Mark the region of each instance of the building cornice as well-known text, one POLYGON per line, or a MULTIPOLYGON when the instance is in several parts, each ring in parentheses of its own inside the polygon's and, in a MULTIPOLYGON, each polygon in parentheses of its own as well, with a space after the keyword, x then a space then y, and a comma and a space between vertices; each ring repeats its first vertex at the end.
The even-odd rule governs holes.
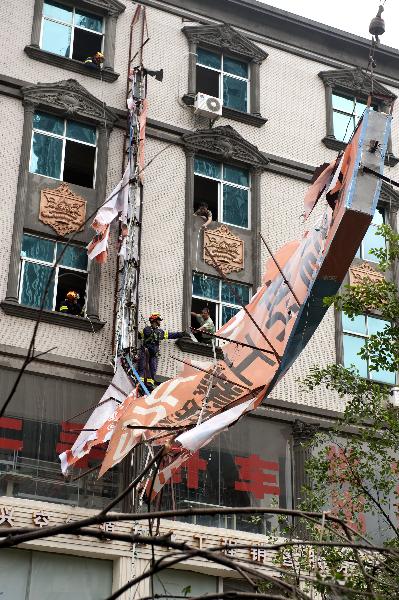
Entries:
MULTIPOLYGON (((337 63, 362 67, 367 66, 370 46, 370 40, 340 30, 290 13, 253 0, 142 0, 142 4, 160 9, 206 23, 228 21, 230 25, 256 37, 257 41, 272 45, 284 43, 287 51, 296 54, 306 51, 309 59, 320 61, 320 57, 324 57, 327 64, 337 63)), ((378 62, 375 73, 399 82, 399 51, 381 44, 378 48, 378 62)))

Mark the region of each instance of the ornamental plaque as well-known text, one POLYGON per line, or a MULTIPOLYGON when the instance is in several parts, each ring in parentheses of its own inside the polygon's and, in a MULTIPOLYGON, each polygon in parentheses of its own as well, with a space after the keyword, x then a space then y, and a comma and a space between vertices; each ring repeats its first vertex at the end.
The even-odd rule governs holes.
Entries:
POLYGON ((244 241, 236 235, 224 224, 215 229, 204 229, 204 250, 203 259, 205 263, 214 267, 216 264, 222 273, 226 275, 232 272, 237 272, 243 270, 244 266, 244 241))
POLYGON ((366 262, 362 262, 360 263, 354 264, 350 267, 349 271, 349 275, 350 285, 356 285, 364 283, 365 280, 369 280, 374 283, 377 283, 384 280, 384 275, 375 269, 373 266, 366 262))
POLYGON ((84 225, 86 214, 86 201, 80 196, 71 191, 67 183, 63 183, 57 188, 49 189, 49 188, 41 190, 40 206, 39 213, 39 220, 53 228, 59 236, 64 236, 70 233, 81 230, 84 225))

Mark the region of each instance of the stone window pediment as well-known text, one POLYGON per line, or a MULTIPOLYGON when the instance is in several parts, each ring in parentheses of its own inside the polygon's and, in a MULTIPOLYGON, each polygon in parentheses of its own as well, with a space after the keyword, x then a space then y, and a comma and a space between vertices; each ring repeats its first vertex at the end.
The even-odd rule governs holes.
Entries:
POLYGON ((250 40, 227 24, 208 26, 187 26, 182 29, 188 40, 198 45, 202 45, 212 47, 224 52, 228 52, 250 61, 260 63, 267 58, 268 54, 250 40))
POLYGON ((269 160, 252 144, 247 141, 230 126, 226 125, 204 130, 199 130, 182 136, 183 142, 187 150, 190 150, 196 153, 204 153, 208 155, 216 157, 225 161, 230 161, 248 165, 252 168, 262 170, 267 167, 269 160))
POLYGON ((117 119, 117 115, 75 80, 69 79, 53 83, 38 83, 37 85, 25 86, 21 88, 24 103, 29 104, 56 112, 72 118, 76 117, 90 121, 98 125, 103 124, 108 128, 112 128, 117 119))
MULTIPOLYGON (((372 84, 370 75, 359 68, 351 69, 333 70, 320 72, 319 76, 322 80, 324 84, 330 86, 335 90, 352 94, 352 92, 367 99, 372 84)), ((374 80, 373 88, 376 96, 383 96, 392 102, 398 97, 379 82, 374 80)))
MULTIPOLYGON (((345 125, 348 121, 357 122, 367 101, 372 85, 370 74, 363 69, 357 68, 323 71, 319 72, 319 77, 324 82, 326 97, 326 135, 323 139, 323 143, 330 149, 339 150, 344 149, 354 127, 354 123, 349 127, 345 125), (355 108, 346 108, 340 115, 341 109, 337 107, 336 102, 349 104, 355 98, 357 103, 355 108), (348 133, 344 140, 335 130, 335 124, 339 129, 343 129, 348 133), (341 121, 341 127, 336 120, 337 114, 341 121), (358 115, 356 107, 361 110, 358 115)), ((388 111, 391 105, 397 97, 394 93, 378 81, 374 79, 373 86, 373 106, 378 110, 388 111)), ((399 159, 395 157, 392 151, 392 142, 391 137, 388 142, 388 148, 385 163, 391 166, 396 165, 399 159)))
MULTIPOLYGON (((183 97, 185 104, 190 106, 194 104, 196 94, 201 91, 215 97, 217 92, 212 93, 204 89, 197 89, 200 85, 200 78, 197 82, 197 66, 201 69, 201 64, 197 64, 197 49, 200 48, 217 53, 222 57, 227 57, 244 62, 248 72, 245 76, 247 80, 247 88, 242 88, 241 93, 247 95, 246 99, 237 105, 227 103, 223 106, 222 113, 224 117, 260 127, 268 121, 260 113, 260 65, 267 58, 268 54, 248 38, 226 23, 218 25, 192 26, 183 27, 182 31, 189 42, 189 58, 188 91, 183 97), (246 108, 243 107, 245 101, 246 108)), ((219 84, 219 97, 223 99, 223 87, 229 79, 222 73, 221 80, 219 84)))

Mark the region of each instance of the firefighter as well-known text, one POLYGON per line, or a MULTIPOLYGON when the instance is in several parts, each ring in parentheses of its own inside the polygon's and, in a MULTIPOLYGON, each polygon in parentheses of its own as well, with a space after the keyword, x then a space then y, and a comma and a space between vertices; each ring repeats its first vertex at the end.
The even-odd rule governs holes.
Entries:
POLYGON ((83 311, 82 306, 79 301, 80 297, 78 293, 74 290, 70 290, 66 295, 65 299, 59 310, 65 314, 69 314, 77 316, 83 316, 83 311))
POLYGON ((139 352, 138 363, 137 369, 140 376, 146 383, 149 388, 155 387, 155 378, 157 370, 159 353, 159 345, 162 340, 173 339, 178 339, 186 335, 182 332, 169 332, 160 328, 162 320, 160 313, 152 313, 149 318, 150 325, 146 327, 139 333, 139 337, 142 341, 142 345, 139 352))

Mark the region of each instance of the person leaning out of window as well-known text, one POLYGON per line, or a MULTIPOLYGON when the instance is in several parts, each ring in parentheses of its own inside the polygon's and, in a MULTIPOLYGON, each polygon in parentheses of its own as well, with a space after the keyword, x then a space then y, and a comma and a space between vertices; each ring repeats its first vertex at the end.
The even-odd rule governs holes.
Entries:
POLYGON ((215 334, 215 326, 213 321, 210 316, 209 309, 206 307, 202 309, 200 314, 194 313, 196 312, 191 312, 191 315, 196 318, 197 322, 199 323, 199 327, 196 331, 196 336, 199 342, 207 344, 211 344, 212 336, 208 334, 215 334))
POLYGON ((80 302, 80 298, 79 294, 75 291, 72 290, 67 293, 64 301, 60 307, 59 311, 65 314, 69 314, 77 316, 83 316, 83 310, 82 306, 80 302))
POLYGON ((207 226, 212 222, 213 216, 212 218, 212 213, 209 209, 207 203, 201 203, 199 207, 194 213, 194 215, 199 216, 204 220, 204 222, 201 227, 203 229, 207 228, 207 226))

